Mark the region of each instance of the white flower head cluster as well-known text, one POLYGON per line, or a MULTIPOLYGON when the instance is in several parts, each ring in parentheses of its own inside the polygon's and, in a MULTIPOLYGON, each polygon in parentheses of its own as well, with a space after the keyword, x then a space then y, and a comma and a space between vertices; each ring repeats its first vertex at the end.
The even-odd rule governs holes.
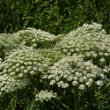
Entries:
MULTIPOLYGON (((11 50, 10 54, 9 54, 3 59, 4 61, 3 62, 1 58, 0 60, 0 94, 7 93, 11 92, 24 87, 30 83, 30 82, 31 77, 33 80, 37 78, 38 80, 43 80, 45 79, 38 79, 40 78, 46 78, 45 82, 46 81, 49 82, 49 86, 56 86, 63 89, 67 89, 68 88, 72 89, 77 86, 79 90, 84 90, 92 86, 93 85, 97 85, 98 87, 102 87, 104 83, 105 77, 104 71, 102 67, 103 66, 99 66, 99 64, 104 66, 103 67, 108 66, 110 69, 109 65, 110 55, 110 35, 106 34, 105 30, 102 29, 102 25, 95 23, 91 23, 93 24, 85 24, 77 29, 72 31, 64 37, 62 35, 56 36, 47 32, 41 30, 37 30, 33 28, 28 28, 25 30, 20 31, 9 36, 12 36, 10 37, 2 37, 6 34, 0 35, 0 49, 5 46, 5 48, 11 50), (15 48, 15 52, 11 48, 15 48), (17 46, 18 50, 15 47, 17 46), (21 50, 20 46, 22 46, 21 50), (18 43, 17 41, 18 38, 18 43)), ((36 101, 41 101, 41 102, 50 100, 52 98, 56 98, 56 94, 55 94, 51 91, 43 90, 37 94, 36 95, 36 101)), ((107 68, 105 70, 108 72, 107 68)))
POLYGON ((16 50, 17 51, 10 53, 12 54, 8 56, 4 62, 4 66, 3 71, 4 74, 8 74, 13 77, 17 79, 21 79, 27 77, 29 75, 34 76, 32 75, 36 75, 40 73, 43 73, 45 68, 47 68, 47 63, 44 58, 42 58, 40 54, 39 54, 35 51, 32 49, 25 49, 19 50, 20 49, 16 50))
POLYGON ((53 86, 51 85, 56 85, 61 88, 66 88, 71 87, 71 84, 74 88, 76 86, 80 89, 78 90, 83 90, 87 88, 92 86, 92 84, 97 84, 98 86, 102 86, 102 85, 103 81, 105 77, 101 69, 97 67, 97 66, 93 64, 89 61, 88 62, 84 62, 82 58, 80 57, 82 56, 74 55, 72 56, 68 56, 64 58, 63 58, 52 66, 50 68, 48 71, 48 73, 47 77, 50 81, 50 85, 53 86), (98 81, 97 83, 97 79, 98 77, 98 81), (102 83, 100 83, 98 82, 102 82, 102 83))
POLYGON ((43 102, 44 101, 48 101, 52 99, 53 98, 57 98, 57 94, 56 93, 52 93, 54 92, 52 91, 43 90, 41 91, 37 94, 35 96, 35 100, 38 101, 43 102))
POLYGON ((16 80, 12 77, 7 74, 0 73, 0 98, 3 94, 7 93, 10 93, 15 91, 19 89, 21 89, 27 86, 29 83, 27 80, 16 80))
POLYGON ((87 56, 92 57, 90 58, 95 57, 96 57, 100 54, 101 57, 101 53, 102 51, 102 55, 109 56, 110 56, 110 36, 106 34, 101 31, 98 30, 98 26, 100 30, 100 25, 95 23, 96 24, 92 24, 90 25, 86 24, 79 28, 73 31, 68 34, 58 43, 56 47, 60 49, 61 51, 67 55, 71 55, 75 53, 83 53, 87 52, 87 56), (86 27, 90 28, 95 27, 92 29, 96 31, 92 32, 91 30, 87 29, 85 29, 85 27, 88 28, 86 27), (78 30, 82 30, 81 32, 78 30))
MULTIPOLYGON (((46 67, 47 69, 48 65, 48 64, 44 58, 39 54, 38 53, 38 52, 31 48, 22 48, 24 49, 19 49, 15 51, 10 53, 10 55, 6 57, 4 62, 1 62, 0 67, 0 93, 1 95, 5 93, 9 93, 27 86, 28 84, 29 86, 30 80, 29 78, 34 76, 36 75, 39 76, 43 74, 41 73, 44 73, 46 67)), ((37 76, 36 78, 38 78, 37 76)))
POLYGON ((24 44, 28 46, 31 46, 35 48, 39 48, 40 47, 41 49, 42 45, 44 48, 45 46, 51 44, 55 44, 53 42, 57 40, 58 38, 58 37, 52 34, 51 34, 48 32, 43 31, 39 29, 37 30, 34 28, 28 28, 25 30, 23 30, 13 34, 15 35, 13 36, 18 36, 18 39, 19 37, 23 44, 24 44))
POLYGON ((65 36, 67 37, 72 36, 70 37, 74 36, 75 37, 82 34, 92 33, 97 32, 101 33, 106 34, 106 32, 103 28, 102 30, 102 25, 95 22, 91 23, 93 24, 86 24, 86 23, 82 25, 82 26, 77 28, 77 29, 70 32, 65 36))
POLYGON ((104 32, 103 31, 102 29, 101 31, 101 25, 99 24, 94 23, 92 24, 85 24, 81 27, 77 29, 72 31, 63 38, 62 39, 61 41, 57 43, 56 47, 63 53, 66 55, 71 55, 71 57, 74 53, 83 54, 84 59, 88 60, 92 60, 96 65, 96 62, 98 66, 103 66, 103 67, 107 65, 108 65, 109 61, 108 60, 110 56, 110 35, 108 35, 104 32), (97 59, 97 62, 96 61, 97 59))

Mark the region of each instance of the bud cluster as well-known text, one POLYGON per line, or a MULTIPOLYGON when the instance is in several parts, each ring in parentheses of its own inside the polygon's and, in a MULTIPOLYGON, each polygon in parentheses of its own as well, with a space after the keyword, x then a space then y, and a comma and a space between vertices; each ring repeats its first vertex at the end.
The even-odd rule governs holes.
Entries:
POLYGON ((36 75, 40 73, 43 73, 45 68, 47 68, 47 63, 44 58, 42 58, 40 54, 39 54, 35 51, 32 49, 24 49, 22 50, 17 50, 7 57, 6 58, 5 62, 4 63, 3 74, 8 74, 13 77, 17 79, 21 79, 24 78, 29 75, 36 75))
POLYGON ((28 78, 35 76, 35 75, 40 76, 42 72, 43 74, 45 70, 45 69, 48 66, 46 60, 44 58, 43 59, 39 53, 38 55, 38 52, 33 50, 32 48, 25 48, 27 49, 23 48, 25 49, 19 49, 13 52, 8 56, 6 58, 4 62, 1 62, 2 60, 0 59, 0 87, 1 91, 0 89, 0 94, 5 93, 13 92, 14 91, 18 89, 21 89, 30 83, 30 79, 28 78))
POLYGON ((58 37, 52 34, 51 34, 48 32, 43 31, 39 29, 37 30, 34 28, 28 28, 25 30, 23 30, 13 34, 15 35, 13 36, 18 36, 18 37, 22 42, 24 44, 28 46, 31 46, 35 48, 40 48, 44 47, 44 48, 48 46, 54 45, 54 41, 55 42, 59 39, 59 35, 58 37))
POLYGON ((64 58, 63 58, 52 66, 50 68, 48 71, 48 73, 47 77, 50 81, 50 85, 57 85, 58 87, 65 88, 71 87, 72 84, 73 87, 78 86, 79 89, 82 90, 86 89, 88 87, 93 86, 91 85, 95 84, 99 86, 102 86, 103 85, 103 81, 105 77, 101 69, 97 67, 97 66, 93 64, 89 61, 88 62, 84 62, 82 58, 81 57, 81 56, 74 55, 72 56, 68 56, 64 58))
POLYGON ((17 80, 7 74, 0 73, 0 96, 1 96, 6 93, 10 93, 16 91, 17 89, 21 89, 25 87, 29 84, 28 80, 24 79, 26 80, 17 80))
POLYGON ((43 102, 44 101, 48 101, 52 99, 52 98, 56 98, 57 96, 57 94, 56 93, 52 93, 54 92, 52 91, 43 90, 41 91, 37 94, 35 96, 35 100, 38 101, 43 102))
MULTIPOLYGON (((56 47, 60 49, 61 52, 67 55, 73 55, 74 53, 83 54, 84 58, 88 60, 93 60, 97 60, 97 65, 103 65, 103 66, 108 64, 108 62, 106 61, 110 60, 109 58, 110 56, 110 35, 108 35, 104 32, 105 31, 101 29, 101 25, 99 24, 94 23, 90 25, 89 24, 85 24, 81 27, 80 27, 77 29, 72 31, 63 38, 62 39, 59 43, 57 43, 56 47)), ((95 62, 96 65, 96 61, 95 62)))
MULTIPOLYGON (((73 31, 65 36, 61 41, 61 42, 58 43, 57 46, 60 47, 62 52, 66 54, 80 53, 82 52, 97 51, 106 52, 104 51, 109 52, 110 52, 110 36, 105 34, 100 31, 92 32, 88 30, 84 30, 83 29, 84 33, 79 32, 77 33, 78 28, 77 30, 73 31)), ((85 27, 83 26, 80 28, 82 29, 85 27)))

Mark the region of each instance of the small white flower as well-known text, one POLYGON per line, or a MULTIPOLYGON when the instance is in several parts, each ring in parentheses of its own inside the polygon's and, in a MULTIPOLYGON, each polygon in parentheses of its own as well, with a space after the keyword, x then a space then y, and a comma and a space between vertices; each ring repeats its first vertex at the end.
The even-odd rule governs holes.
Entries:
POLYGON ((101 73, 100 76, 103 80, 105 78, 104 74, 101 73))
POLYGON ((16 69, 16 66, 12 66, 12 69, 16 69))
POLYGON ((82 73, 76 72, 75 75, 77 77, 81 77, 82 75, 82 73))
POLYGON ((30 71, 30 74, 33 75, 36 73, 34 71, 30 71))
POLYGON ((82 77, 83 81, 87 81, 87 77, 85 76, 82 77))
POLYGON ((86 82, 86 84, 89 88, 90 87, 92 83, 90 82, 86 82))
POLYGON ((27 73, 28 73, 28 69, 27 71, 26 69, 22 72, 27 73))
POLYGON ((59 81, 58 83, 58 87, 59 87, 64 84, 63 81, 59 81))
POLYGON ((71 77, 70 75, 67 80, 70 81, 74 80, 73 79, 72 75, 71 77))
POLYGON ((16 72, 19 72, 21 70, 18 68, 17 67, 16 72))
POLYGON ((33 67, 33 70, 36 71, 37 69, 37 67, 33 67))
POLYGON ((49 79, 53 78, 53 75, 49 75, 48 78, 49 79))
POLYGON ((67 78, 68 76, 66 73, 63 77, 63 78, 67 78))
POLYGON ((20 77, 18 78, 23 78, 24 74, 22 73, 21 72, 18 76, 20 77))
POLYGON ((65 83, 63 87, 61 88, 65 88, 69 87, 69 84, 65 83))
POLYGON ((78 77, 74 76, 76 77, 73 77, 74 80, 78 80, 78 77))
POLYGON ((55 78, 56 81, 59 81, 60 79, 57 75, 55 78))
POLYGON ((78 85, 78 81, 73 81, 72 84, 73 86, 77 86, 78 85))
POLYGON ((101 58, 100 61, 100 63, 105 63, 107 61, 103 58, 101 58))
POLYGON ((99 80, 95 83, 99 86, 103 86, 104 82, 100 80, 99 80))
POLYGON ((32 62, 27 62, 28 65, 32 65, 32 62))
POLYGON ((89 83, 93 83, 93 79, 91 78, 89 79, 88 80, 89 83))
POLYGON ((54 85, 56 82, 55 80, 51 80, 50 85, 54 85))
POLYGON ((63 49, 64 54, 65 53, 69 51, 67 49, 63 49))
POLYGON ((35 47, 38 45, 34 43, 32 46, 35 47))
POLYGON ((30 70, 32 69, 32 66, 28 66, 27 69, 30 70))
POLYGON ((26 68, 23 66, 21 66, 20 69, 23 70, 26 68))
POLYGON ((1 92, 5 91, 6 89, 7 88, 3 87, 1 88, 1 92))
POLYGON ((85 88, 86 88, 84 84, 80 84, 79 87, 80 90, 85 90, 85 88))
POLYGON ((11 72, 10 75, 12 76, 16 74, 15 72, 11 72))
POLYGON ((16 67, 19 67, 21 65, 18 63, 17 62, 16 67))
POLYGON ((11 68, 9 69, 8 70, 9 73, 13 71, 12 70, 11 68))
POLYGON ((81 76, 79 79, 79 82, 82 82, 80 83, 84 82, 83 78, 81 76))

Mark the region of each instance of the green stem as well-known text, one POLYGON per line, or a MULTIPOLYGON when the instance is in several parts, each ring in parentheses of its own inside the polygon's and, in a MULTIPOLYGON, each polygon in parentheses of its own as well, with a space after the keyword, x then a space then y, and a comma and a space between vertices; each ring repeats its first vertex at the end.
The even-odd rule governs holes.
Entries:
POLYGON ((78 94, 79 96, 78 92, 78 88, 76 88, 78 87, 74 88, 74 110, 79 110, 79 99, 78 101, 79 97, 78 94))
MULTIPOLYGON (((67 106, 60 101, 56 99, 53 99, 58 103, 64 108, 65 108, 65 110, 70 110, 67 106)), ((56 106, 58 105, 53 101, 51 102, 56 106), (56 104, 56 105, 55 105, 55 104, 56 104)), ((64 110, 62 109, 60 108, 59 110, 64 110)))
POLYGON ((51 103, 59 110, 63 110, 52 100, 51 103))

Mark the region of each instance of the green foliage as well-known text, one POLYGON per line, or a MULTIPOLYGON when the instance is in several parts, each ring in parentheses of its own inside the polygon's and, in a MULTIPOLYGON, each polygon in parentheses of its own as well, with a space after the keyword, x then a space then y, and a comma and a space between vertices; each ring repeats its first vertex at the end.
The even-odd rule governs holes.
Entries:
POLYGON ((16 1, 10 0, 1 0, 0 3, 0 32, 14 32, 20 30, 25 29, 28 27, 33 27, 56 34, 63 33, 67 33, 73 29, 74 28, 76 28, 86 22, 88 23, 92 23, 90 22, 93 21, 103 24, 103 26, 109 33, 110 31, 110 8, 109 10, 110 4, 110 0, 99 0, 101 1, 95 0, 51 0, 47 0, 43 1, 39 0, 19 0, 21 1, 15 0, 16 1))
POLYGON ((17 48, 20 43, 19 38, 18 40, 15 36, 14 38, 13 35, 4 33, 2 34, 0 34, 0 56, 3 60, 6 55, 7 54, 11 51, 13 51, 11 50, 17 48))

